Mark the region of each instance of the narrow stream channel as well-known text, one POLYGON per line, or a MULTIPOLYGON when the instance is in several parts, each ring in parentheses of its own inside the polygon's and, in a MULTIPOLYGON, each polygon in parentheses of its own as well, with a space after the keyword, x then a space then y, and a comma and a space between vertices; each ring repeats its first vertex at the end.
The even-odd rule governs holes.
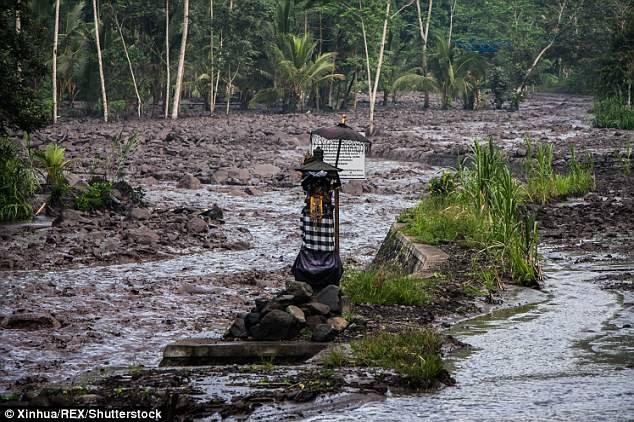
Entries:
POLYGON ((451 333, 474 347, 469 353, 451 358, 457 386, 444 389, 437 393, 404 397, 390 397, 384 401, 371 403, 355 409, 342 410, 314 417, 312 421, 355 420, 373 421, 446 420, 552 420, 578 421, 601 420, 634 420, 634 293, 621 294, 603 290, 596 283, 597 278, 632 271, 633 264, 624 265, 596 258, 590 262, 580 262, 573 256, 543 251, 547 260, 546 275, 546 300, 540 303, 505 310, 459 324, 451 329, 451 333))

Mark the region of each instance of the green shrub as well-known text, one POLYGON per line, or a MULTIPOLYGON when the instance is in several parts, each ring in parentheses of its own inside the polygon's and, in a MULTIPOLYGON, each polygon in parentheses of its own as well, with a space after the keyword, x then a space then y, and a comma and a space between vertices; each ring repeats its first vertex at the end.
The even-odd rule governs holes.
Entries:
POLYGON ((31 218, 33 214, 33 210, 29 200, 38 188, 38 183, 31 165, 29 161, 21 157, 16 146, 11 140, 6 137, 0 137, 0 222, 22 220, 31 218))
POLYGON ((39 163, 47 172, 46 180, 50 187, 51 191, 51 201, 56 202, 60 201, 65 193, 70 189, 64 174, 65 170, 70 166, 72 160, 65 160, 65 149, 53 144, 48 144, 44 151, 39 151, 36 153, 36 157, 39 163))
POLYGON ((351 270, 347 270, 342 283, 343 290, 350 298, 353 303, 366 303, 384 305, 414 305, 419 306, 429 302, 429 297, 435 285, 435 280, 416 278, 373 270, 365 271, 351 270))
POLYGON ((456 187, 455 178, 455 173, 449 172, 445 172, 439 177, 434 177, 430 180, 429 185, 429 190, 431 195, 436 196, 444 197, 454 192, 456 187))
POLYGON ((88 211, 106 208, 110 206, 113 202, 112 191, 113 187, 111 182, 107 181, 94 181, 89 184, 89 188, 75 199, 75 207, 82 211, 88 211))
POLYGON ((634 109, 624 104, 620 98, 616 97, 609 97, 594 103, 592 112, 596 115, 593 121, 593 126, 600 128, 614 128, 630 130, 634 129, 634 109))

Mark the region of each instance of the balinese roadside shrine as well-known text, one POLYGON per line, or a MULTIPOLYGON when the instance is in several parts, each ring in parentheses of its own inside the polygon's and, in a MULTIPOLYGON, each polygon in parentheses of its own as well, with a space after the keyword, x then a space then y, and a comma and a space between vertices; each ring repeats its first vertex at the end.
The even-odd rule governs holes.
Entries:
POLYGON ((309 283, 312 287, 318 289, 330 284, 338 285, 343 272, 340 256, 339 214, 339 192, 341 185, 340 179, 365 179, 366 175, 365 159, 366 151, 370 151, 371 142, 363 136, 346 125, 344 120, 336 127, 316 129, 310 133, 311 149, 313 153, 306 158, 303 165, 296 170, 302 171, 302 187, 306 196, 301 218, 302 246, 292 268, 296 280, 309 283))

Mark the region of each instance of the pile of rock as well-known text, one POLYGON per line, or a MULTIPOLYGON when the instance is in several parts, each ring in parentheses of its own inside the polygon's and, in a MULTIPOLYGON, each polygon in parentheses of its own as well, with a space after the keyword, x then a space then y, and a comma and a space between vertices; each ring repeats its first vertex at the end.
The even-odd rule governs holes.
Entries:
POLYGON ((250 312, 236 318, 225 334, 225 338, 262 341, 288 340, 300 337, 318 342, 325 342, 333 340, 338 334, 347 328, 348 322, 341 316, 344 306, 339 286, 329 285, 315 292, 308 283, 294 281, 287 284, 286 290, 269 300, 259 299, 255 301, 256 306, 250 312))

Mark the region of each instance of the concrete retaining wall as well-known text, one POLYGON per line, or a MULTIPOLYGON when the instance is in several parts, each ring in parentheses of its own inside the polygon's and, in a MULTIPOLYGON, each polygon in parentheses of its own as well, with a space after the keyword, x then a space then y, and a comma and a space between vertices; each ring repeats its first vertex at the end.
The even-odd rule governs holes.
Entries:
POLYGON ((429 274, 439 267, 440 264, 447 260, 449 256, 439 248, 417 242, 410 236, 405 235, 402 231, 404 224, 398 223, 394 223, 389 231, 371 265, 376 268, 387 268, 399 271, 405 274, 429 274))

